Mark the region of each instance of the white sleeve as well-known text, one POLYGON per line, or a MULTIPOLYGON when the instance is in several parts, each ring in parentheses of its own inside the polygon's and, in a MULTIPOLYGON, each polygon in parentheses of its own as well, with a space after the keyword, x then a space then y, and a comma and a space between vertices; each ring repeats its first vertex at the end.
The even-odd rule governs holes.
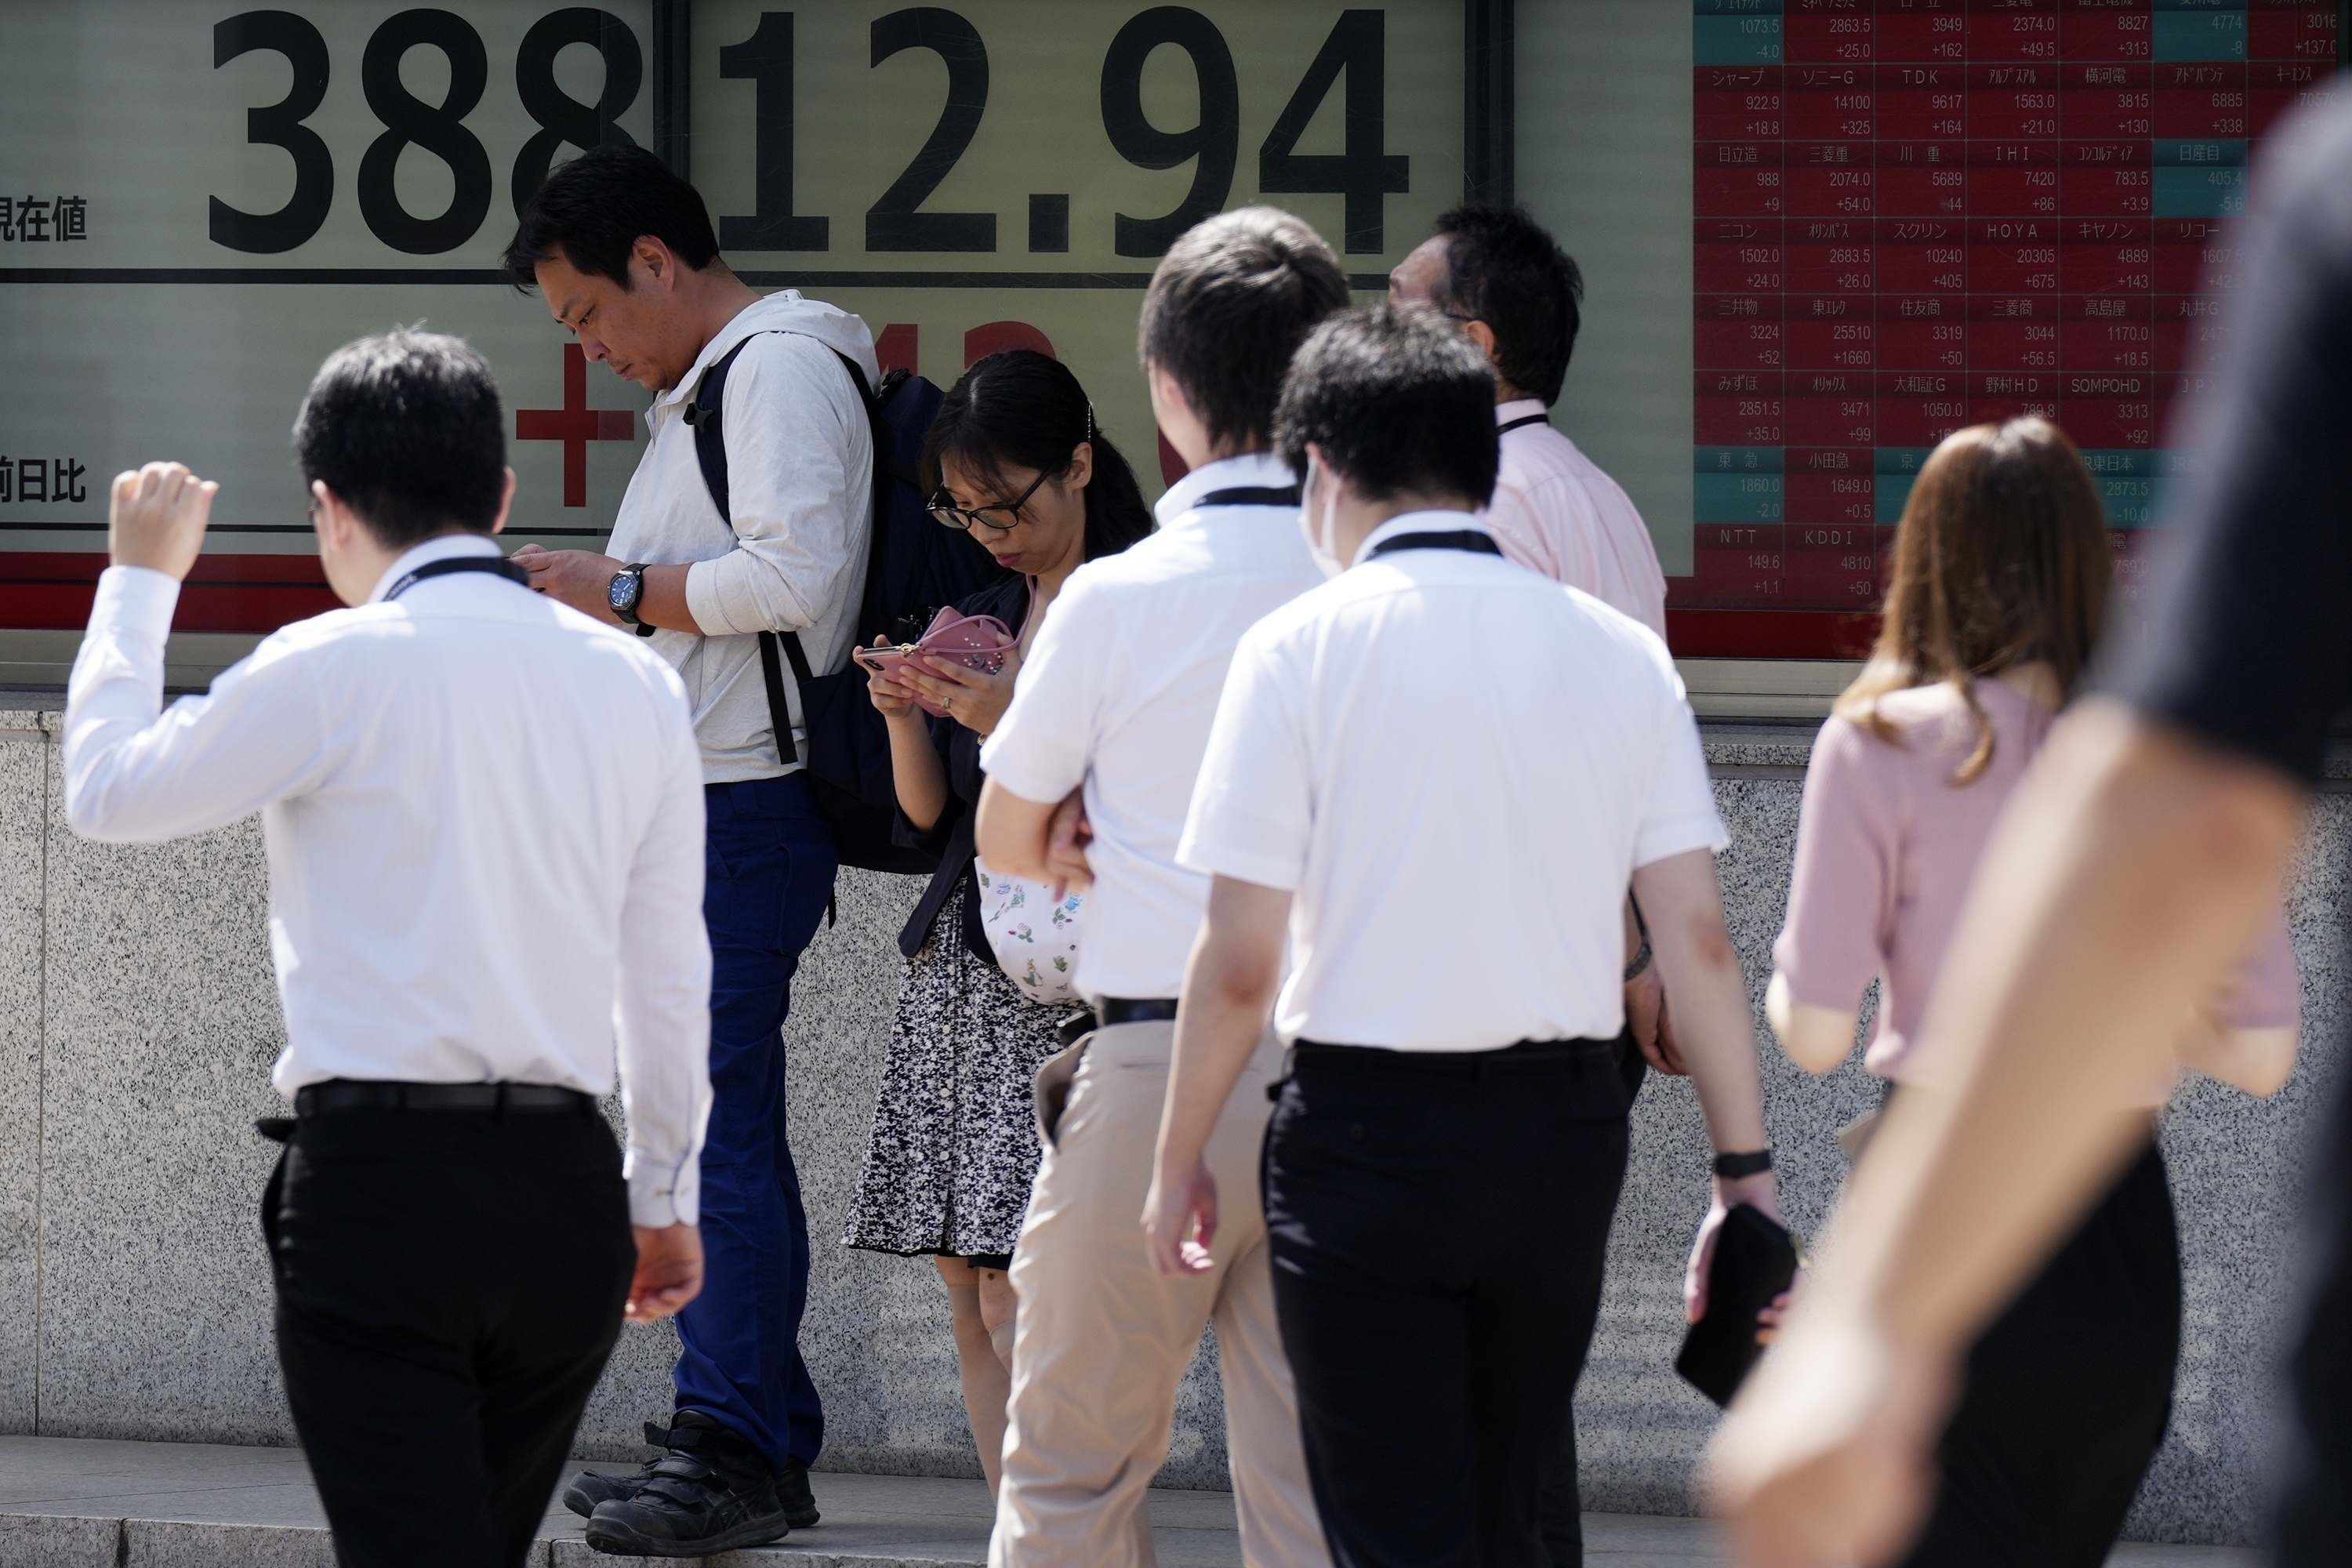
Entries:
POLYGON ((621 917, 614 1013, 618 1073, 627 1127, 625 1171, 633 1225, 655 1228, 698 1221, 698 1163, 711 1098, 708 1063, 710 952, 701 910, 704 879, 705 821, 702 769, 681 684, 666 667, 656 700, 663 706, 664 781, 659 800, 633 860, 621 917))
POLYGON ((1222 693, 1176 858, 1185 868, 1295 893, 1301 882, 1312 828, 1314 795, 1308 737, 1305 723, 1305 672, 1286 659, 1280 644, 1252 631, 1237 647, 1222 693))
POLYGON ((864 407, 845 369, 830 348, 801 332, 769 332, 751 338, 730 366, 723 396, 733 550, 688 567, 686 589, 688 610, 704 634, 712 636, 804 629, 816 625, 838 598, 866 547, 872 495, 873 438, 864 407))
POLYGON ((1096 749, 1099 699, 1116 631, 1116 617, 1097 613, 1100 597, 1091 591, 1082 566, 1053 602, 1027 658, 1019 670, 1013 701, 981 751, 982 768, 999 786, 1033 804, 1056 804, 1084 782, 1096 749))
POLYGON ((1635 869, 1696 849, 1721 850, 1731 842, 1717 811, 1699 733, 1682 683, 1663 644, 1645 629, 1643 634, 1661 668, 1657 699, 1656 763, 1644 815, 1636 835, 1633 865, 1635 869))
POLYGON ((63 753, 66 816, 73 829, 86 837, 114 842, 154 842, 219 827, 313 785, 331 763, 313 658, 302 656, 278 636, 215 679, 208 696, 182 699, 159 716, 165 645, 180 584, 165 574, 140 567, 110 566, 100 575, 89 628, 69 679, 63 753))

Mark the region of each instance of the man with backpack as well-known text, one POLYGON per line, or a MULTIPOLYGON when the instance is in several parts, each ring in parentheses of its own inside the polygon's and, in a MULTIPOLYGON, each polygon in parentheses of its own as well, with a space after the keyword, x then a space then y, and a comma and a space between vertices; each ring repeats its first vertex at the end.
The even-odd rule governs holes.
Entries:
POLYGON ((645 637, 683 679, 702 756, 708 821, 704 913, 712 952, 709 1066, 713 1094, 701 1174, 707 1287, 680 1321, 674 1419, 646 1436, 663 1453, 635 1476, 579 1475, 563 1494, 599 1550, 662 1556, 699 1555, 772 1541, 819 1519, 806 1475, 823 1440, 823 1409, 796 1345, 810 1268, 805 1216, 786 1133, 785 1066, 781 1035, 795 966, 828 906, 842 850, 810 776, 811 700, 846 663, 859 630, 877 465, 870 399, 879 374, 868 329, 857 317, 788 290, 762 298, 723 264, 699 194, 643 149, 606 144, 554 171, 527 205, 504 263, 520 286, 536 286, 589 358, 654 391, 649 443, 627 488, 606 554, 527 547, 515 556, 541 593, 645 637), (782 679, 780 650, 807 683, 782 679))

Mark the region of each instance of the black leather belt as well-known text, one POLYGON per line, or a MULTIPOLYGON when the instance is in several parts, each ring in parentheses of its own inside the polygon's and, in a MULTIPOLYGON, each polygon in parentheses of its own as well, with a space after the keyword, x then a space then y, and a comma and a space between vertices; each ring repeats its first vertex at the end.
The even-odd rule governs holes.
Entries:
POLYGON ((1145 999, 1104 997, 1096 1010, 1099 1026, 1105 1027, 1131 1023, 1152 1021, 1173 1021, 1178 1014, 1178 1001, 1173 998, 1149 998, 1145 999))
POLYGON ((306 1119, 327 1112, 362 1109, 490 1113, 591 1113, 596 1109, 593 1098, 581 1091, 553 1086, 520 1083, 467 1084, 336 1079, 307 1086, 297 1091, 295 1104, 297 1117, 306 1119))
POLYGON ((1507 1047, 1477 1051, 1403 1050, 1329 1044, 1301 1039, 1293 1047, 1292 1063, 1295 1068, 1338 1068, 1360 1071, 1444 1074, 1466 1076, 1552 1068, 1572 1065, 1603 1052, 1613 1056, 1621 1043, 1616 1039, 1573 1038, 1519 1042, 1507 1047))

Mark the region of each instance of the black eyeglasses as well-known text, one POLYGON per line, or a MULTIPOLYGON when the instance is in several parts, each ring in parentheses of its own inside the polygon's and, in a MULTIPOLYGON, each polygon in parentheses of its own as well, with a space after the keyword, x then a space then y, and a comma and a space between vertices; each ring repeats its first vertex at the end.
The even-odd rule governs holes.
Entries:
POLYGON ((1042 472, 1021 495, 1011 502, 992 503, 979 508, 966 509, 956 506, 944 487, 937 490, 926 505, 936 520, 946 526, 969 531, 976 525, 984 526, 995 531, 1008 531, 1019 523, 1021 509, 1046 479, 1048 474, 1042 472), (990 513, 1007 513, 1007 520, 1000 522, 990 513))

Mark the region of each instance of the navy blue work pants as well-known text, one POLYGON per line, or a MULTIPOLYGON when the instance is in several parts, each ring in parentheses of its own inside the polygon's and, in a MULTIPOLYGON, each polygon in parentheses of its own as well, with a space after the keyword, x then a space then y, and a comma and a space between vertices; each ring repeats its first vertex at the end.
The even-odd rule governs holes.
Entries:
POLYGON ((837 865, 835 844, 803 773, 706 786, 708 822, 704 910, 713 957, 709 1060, 713 1096, 701 1165, 700 1225, 707 1263, 703 1292, 677 1317, 682 1352, 676 1371, 676 1408, 707 1414, 748 1438, 781 1470, 788 1457, 813 1462, 822 1446, 824 1412, 796 1343, 807 1297, 810 1249, 800 1187, 787 1140, 786 1067, 782 1032, 796 965, 829 905, 837 865))

